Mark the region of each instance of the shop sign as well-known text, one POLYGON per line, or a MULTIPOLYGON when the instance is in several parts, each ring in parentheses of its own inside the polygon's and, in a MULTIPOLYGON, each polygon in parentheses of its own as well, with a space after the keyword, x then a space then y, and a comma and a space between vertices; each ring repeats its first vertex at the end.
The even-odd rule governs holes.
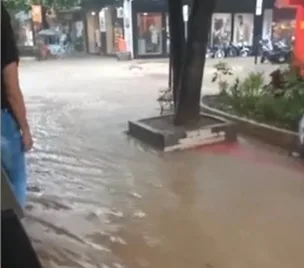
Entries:
POLYGON ((184 5, 183 8, 183 18, 185 22, 187 22, 189 18, 189 6, 188 5, 184 5))
POLYGON ((42 23, 42 9, 41 5, 32 5, 32 19, 34 23, 40 23, 38 24, 42 23))
POLYGON ((263 4, 263 0, 256 0, 256 13, 255 11, 256 16, 261 16, 262 14, 263 4))

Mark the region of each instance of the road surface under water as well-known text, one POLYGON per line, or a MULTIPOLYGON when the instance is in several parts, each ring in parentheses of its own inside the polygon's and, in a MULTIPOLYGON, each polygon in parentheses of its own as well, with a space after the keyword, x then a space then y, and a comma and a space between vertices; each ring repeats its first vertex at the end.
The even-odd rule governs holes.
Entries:
POLYGON ((255 144, 242 140, 237 144, 166 154, 156 152, 128 137, 124 132, 127 128, 127 121, 158 114, 156 99, 159 87, 165 87, 166 80, 128 70, 128 64, 103 59, 79 59, 54 62, 28 63, 22 64, 20 79, 28 107, 30 120, 35 140, 35 149, 28 155, 30 177, 28 215, 24 221, 34 245, 45 268, 58 267, 91 268, 166 268, 170 267, 181 268, 271 268, 304 268, 303 250, 304 246, 304 171, 301 165, 281 154, 255 144))

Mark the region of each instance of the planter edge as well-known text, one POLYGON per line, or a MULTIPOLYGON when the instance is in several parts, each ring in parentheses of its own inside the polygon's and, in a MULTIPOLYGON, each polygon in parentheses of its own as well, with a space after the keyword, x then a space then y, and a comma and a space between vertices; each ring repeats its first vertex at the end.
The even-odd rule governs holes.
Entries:
POLYGON ((298 134, 295 132, 266 124, 257 122, 253 120, 248 119, 227 113, 215 108, 210 107, 206 102, 207 97, 217 97, 213 95, 209 96, 205 96, 202 98, 201 107, 203 111, 219 116, 223 117, 229 120, 237 123, 237 128, 239 132, 252 137, 257 138, 272 145, 280 147, 286 150, 290 151, 294 150, 297 146, 298 134))

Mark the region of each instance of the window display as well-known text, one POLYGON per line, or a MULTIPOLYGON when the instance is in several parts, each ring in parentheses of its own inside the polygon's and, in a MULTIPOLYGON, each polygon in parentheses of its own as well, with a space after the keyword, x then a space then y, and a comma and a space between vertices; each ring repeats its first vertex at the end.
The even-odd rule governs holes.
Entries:
POLYGON ((291 40, 294 34, 295 28, 295 20, 281 20, 283 21, 278 21, 273 24, 273 39, 275 40, 286 39, 291 40))
POLYGON ((74 47, 76 51, 83 51, 84 49, 84 25, 82 20, 75 22, 75 36, 74 47))
POLYGON ((245 13, 238 13, 234 15, 234 35, 233 42, 235 45, 242 44, 250 45, 250 47, 253 43, 253 32, 254 16, 253 14, 245 13))
POLYGON ((159 55, 163 54, 163 50, 162 43, 163 43, 162 36, 162 17, 161 13, 139 13, 137 17, 138 21, 138 55, 159 55))
POLYGON ((273 18, 274 23, 273 24, 273 39, 276 40, 280 40, 284 39, 287 40, 291 40, 294 34, 295 28, 295 22, 296 14, 295 9, 291 8, 282 8, 280 9, 274 9, 273 18))
POLYGON ((214 13, 212 19, 212 25, 211 32, 212 36, 211 41, 212 45, 217 45, 226 44, 231 42, 231 37, 232 25, 231 14, 225 13, 214 13))

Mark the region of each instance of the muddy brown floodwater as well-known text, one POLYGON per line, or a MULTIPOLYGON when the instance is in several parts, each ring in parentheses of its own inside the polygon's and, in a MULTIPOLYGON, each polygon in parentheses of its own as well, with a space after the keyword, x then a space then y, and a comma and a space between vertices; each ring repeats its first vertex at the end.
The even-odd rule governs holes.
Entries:
POLYGON ((128 64, 105 59, 93 58, 53 62, 29 63, 21 65, 21 81, 29 111, 29 116, 35 139, 35 149, 28 156, 30 180, 27 214, 24 223, 45 268, 57 267, 90 268, 187 268, 304 268, 304 262, 304 181, 303 168, 285 156, 263 147, 241 140, 239 145, 223 150, 199 150, 167 154, 156 152, 125 136, 126 121, 158 114, 156 100, 159 88, 165 85, 165 79, 152 77, 128 70, 128 64))

